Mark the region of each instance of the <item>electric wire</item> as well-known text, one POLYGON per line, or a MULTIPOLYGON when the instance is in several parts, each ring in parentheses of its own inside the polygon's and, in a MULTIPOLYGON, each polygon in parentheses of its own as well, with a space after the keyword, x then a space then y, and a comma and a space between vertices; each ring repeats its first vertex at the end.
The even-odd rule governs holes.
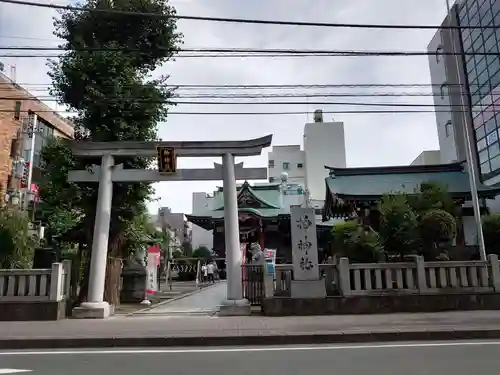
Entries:
POLYGON ((132 16, 148 17, 166 19, 171 19, 218 22, 228 23, 270 25, 295 26, 319 27, 342 28, 383 29, 416 29, 420 30, 431 29, 435 30, 440 29, 498 29, 500 26, 496 25, 458 25, 454 26, 432 25, 409 25, 387 24, 365 24, 343 23, 310 22, 298 21, 268 20, 219 17, 193 16, 179 15, 175 13, 170 15, 143 12, 112 9, 92 8, 54 4, 44 4, 30 1, 14 0, 0 0, 0 3, 5 3, 23 6, 46 8, 78 12, 83 12, 132 16))

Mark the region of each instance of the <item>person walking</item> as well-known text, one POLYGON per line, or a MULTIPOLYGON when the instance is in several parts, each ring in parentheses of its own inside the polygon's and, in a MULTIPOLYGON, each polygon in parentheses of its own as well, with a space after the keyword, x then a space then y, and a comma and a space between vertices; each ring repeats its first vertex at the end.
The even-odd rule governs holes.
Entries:
POLYGON ((214 272, 215 268, 213 263, 211 262, 209 263, 208 263, 206 267, 207 269, 208 283, 212 283, 213 284, 215 283, 214 272))
POLYGON ((207 283, 208 278, 208 274, 207 265, 208 264, 204 263, 201 268, 202 273, 203 283, 207 283))

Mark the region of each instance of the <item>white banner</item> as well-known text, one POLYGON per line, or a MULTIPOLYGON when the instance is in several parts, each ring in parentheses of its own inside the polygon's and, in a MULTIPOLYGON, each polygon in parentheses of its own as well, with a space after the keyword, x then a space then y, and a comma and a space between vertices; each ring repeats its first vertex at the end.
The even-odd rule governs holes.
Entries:
POLYGON ((146 294, 154 294, 158 292, 158 267, 160 263, 160 248, 156 246, 148 248, 147 265, 147 279, 146 294))

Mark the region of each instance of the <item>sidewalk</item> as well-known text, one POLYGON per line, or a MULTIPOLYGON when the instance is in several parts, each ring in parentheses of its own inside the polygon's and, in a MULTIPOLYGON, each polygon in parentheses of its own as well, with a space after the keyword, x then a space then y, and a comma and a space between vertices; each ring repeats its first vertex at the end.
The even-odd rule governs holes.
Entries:
POLYGON ((395 341, 475 339, 500 339, 500 311, 479 311, 475 312, 455 312, 424 314, 406 314, 292 317, 275 318, 254 316, 250 317, 160 317, 156 316, 140 317, 118 317, 105 320, 68 320, 56 322, 0 322, 0 349, 84 348, 105 347, 211 346, 224 345, 287 345, 395 341))
POLYGON ((187 315, 191 314, 202 315, 211 315, 216 313, 220 304, 226 297, 227 286, 225 282, 220 282, 213 285, 204 285, 203 289, 187 294, 181 298, 161 303, 149 309, 145 309, 134 313, 135 314, 129 316, 134 317, 156 315, 170 316, 179 315, 187 315))

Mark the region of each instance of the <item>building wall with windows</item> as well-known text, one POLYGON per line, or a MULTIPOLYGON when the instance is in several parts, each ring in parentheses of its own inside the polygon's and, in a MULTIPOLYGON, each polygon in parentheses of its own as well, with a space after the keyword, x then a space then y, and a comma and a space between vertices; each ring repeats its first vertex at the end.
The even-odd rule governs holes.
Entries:
MULTIPOLYGON (((57 136, 61 137, 72 138, 74 133, 73 123, 59 115, 29 92, 17 84, 4 74, 0 72, 0 97, 9 99, 0 99, 0 195, 3 201, 9 184, 11 188, 19 189, 21 183, 12 175, 13 155, 13 145, 18 139, 21 144, 20 157, 26 157, 26 151, 30 149, 31 143, 27 141, 28 137, 22 132, 27 129, 23 129, 27 122, 28 112, 36 113, 42 128, 42 134, 35 136, 35 149, 40 149, 50 136, 57 136)), ((33 181, 35 184, 40 177, 40 169, 35 167, 33 175, 33 181)), ((38 162, 38 167, 40 158, 39 153, 34 162, 38 162)))
POLYGON ((271 151, 268 154, 268 172, 269 182, 280 182, 281 175, 285 171, 288 175, 288 181, 291 183, 295 183, 304 186, 305 182, 305 170, 304 166, 305 152, 301 149, 300 145, 288 145, 284 146, 273 146, 271 151))
POLYGON ((304 142, 302 151, 299 145, 274 146, 268 156, 268 175, 271 182, 279 182, 283 172, 287 172, 288 176, 288 182, 294 184, 299 184, 307 190, 311 199, 323 200, 325 195, 325 179, 328 175, 328 171, 324 165, 346 168, 346 155, 344 125, 342 122, 323 122, 321 111, 316 111, 317 115, 317 121, 305 124, 303 137, 304 142))
MULTIPOLYGON (((464 53, 486 53, 491 54, 486 56, 476 55, 467 55, 458 57, 464 61, 471 109, 470 114, 472 118, 474 133, 474 145, 477 150, 480 177, 486 184, 491 185, 500 183, 500 146, 499 141, 500 115, 500 30, 492 28, 461 29, 461 41, 464 53)), ((458 3, 458 22, 463 26, 491 26, 500 24, 500 0, 463 0, 458 3)))

